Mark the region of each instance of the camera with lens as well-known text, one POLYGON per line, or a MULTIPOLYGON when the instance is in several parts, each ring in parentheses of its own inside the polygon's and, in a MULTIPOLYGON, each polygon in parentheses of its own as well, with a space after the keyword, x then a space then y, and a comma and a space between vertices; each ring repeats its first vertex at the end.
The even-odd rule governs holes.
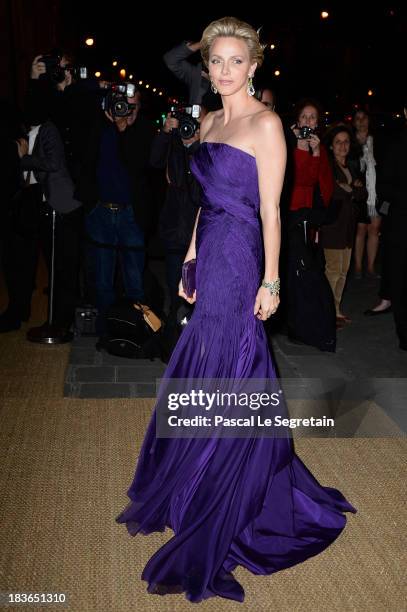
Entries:
POLYGON ((45 64, 46 70, 45 77, 50 79, 57 84, 63 82, 65 78, 65 71, 69 71, 74 79, 87 79, 87 68, 83 66, 74 66, 70 64, 67 64, 62 67, 60 64, 62 60, 62 57, 58 55, 51 55, 43 55, 40 60, 45 64))
POLYGON ((309 138, 312 134, 315 134, 315 129, 312 128, 308 126, 303 126, 297 129, 299 129, 298 139, 305 139, 309 138))
POLYGON ((61 83, 65 78, 65 70, 60 65, 61 57, 57 55, 43 55, 39 60, 44 63, 46 68, 46 73, 43 75, 56 83, 61 83))
POLYGON ((78 66, 66 65, 63 70, 70 71, 72 75, 75 80, 82 79, 87 79, 88 77, 88 72, 86 67, 82 66, 78 66))
POLYGON ((102 109, 110 113, 114 117, 125 117, 131 114, 136 105, 128 102, 128 98, 134 97, 136 92, 136 88, 134 84, 128 83, 123 84, 111 83, 104 92, 102 103, 102 109))
POLYGON ((171 116, 179 120, 179 124, 178 131, 182 139, 190 139, 195 135, 200 126, 199 120, 201 109, 200 105, 193 105, 191 106, 171 106, 170 108, 171 116))

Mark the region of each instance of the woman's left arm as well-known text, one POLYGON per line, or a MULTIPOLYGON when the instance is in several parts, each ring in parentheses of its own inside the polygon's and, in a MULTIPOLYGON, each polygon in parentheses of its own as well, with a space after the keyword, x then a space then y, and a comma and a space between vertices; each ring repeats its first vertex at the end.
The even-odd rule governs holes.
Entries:
MULTIPOLYGON (((262 221, 263 237, 265 260, 264 281, 269 283, 279 279, 279 259, 281 236, 280 208, 279 206, 285 171, 287 154, 286 144, 281 121, 276 113, 268 111, 257 117, 254 132, 253 146, 255 153, 258 172, 258 178, 260 198, 260 216, 262 221)), ((268 288, 260 287, 256 299, 255 314, 259 313, 263 320, 275 312, 279 303, 278 295, 272 295, 268 288)))

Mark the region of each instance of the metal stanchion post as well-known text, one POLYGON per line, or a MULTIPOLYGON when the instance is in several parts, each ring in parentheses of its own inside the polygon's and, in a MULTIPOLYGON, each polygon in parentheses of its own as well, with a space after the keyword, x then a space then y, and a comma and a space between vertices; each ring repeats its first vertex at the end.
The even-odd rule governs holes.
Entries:
POLYGON ((48 313, 48 318, 47 323, 39 327, 29 329, 27 333, 27 339, 32 342, 48 344, 60 344, 70 342, 73 338, 73 334, 69 331, 56 327, 53 322, 54 312, 54 298, 55 276, 55 250, 56 228, 56 212, 53 208, 52 213, 52 234, 51 257, 49 268, 49 290, 48 313))

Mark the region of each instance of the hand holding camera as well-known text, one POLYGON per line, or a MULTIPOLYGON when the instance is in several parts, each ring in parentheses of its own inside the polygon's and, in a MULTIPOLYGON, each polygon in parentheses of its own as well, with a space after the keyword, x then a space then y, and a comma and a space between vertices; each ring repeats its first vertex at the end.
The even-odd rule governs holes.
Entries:
POLYGON ((56 54, 43 54, 35 57, 31 67, 31 79, 48 79, 55 85, 58 90, 63 91, 65 87, 71 85, 75 79, 87 79, 87 68, 83 66, 75 66, 69 63, 66 57, 56 54))
POLYGON ((297 138, 301 140, 306 140, 310 138, 314 133, 315 135, 315 130, 309 126, 305 125, 304 126, 298 127, 298 133, 297 138))
POLYGON ((179 123, 177 129, 181 137, 184 141, 194 140, 197 133, 199 134, 200 123, 199 120, 201 112, 201 108, 200 105, 194 105, 190 106, 172 106, 170 109, 170 114, 173 118, 177 119, 179 123))
POLYGON ((131 99, 135 97, 136 93, 136 88, 134 84, 128 83, 111 83, 105 82, 105 86, 103 87, 102 108, 105 112, 107 117, 112 120, 116 121, 116 118, 125 118, 130 115, 137 106, 133 103, 129 102, 129 98, 131 99))
POLYGON ((320 140, 316 133, 312 133, 314 134, 311 134, 308 140, 310 148, 311 148, 313 156, 319 156, 320 152, 320 140))
POLYGON ((41 75, 45 74, 46 72, 46 66, 44 62, 42 60, 42 55, 39 55, 34 58, 31 68, 31 76, 30 74, 31 79, 39 79, 41 75))
POLYGON ((318 157, 320 150, 320 140, 316 133, 316 130, 307 125, 301 126, 295 124, 291 126, 291 127, 297 139, 297 147, 302 150, 309 151, 310 148, 313 155, 318 157))
POLYGON ((125 128, 126 130, 128 124, 127 120, 127 116, 123 117, 117 116, 113 116, 111 112, 106 110, 105 109, 104 113, 107 119, 116 125, 117 129, 121 132, 125 131, 125 128))
POLYGON ((170 133, 174 128, 174 130, 178 129, 179 125, 179 120, 175 117, 173 116, 171 112, 170 112, 166 114, 168 115, 167 116, 163 125, 163 131, 166 133, 170 133))

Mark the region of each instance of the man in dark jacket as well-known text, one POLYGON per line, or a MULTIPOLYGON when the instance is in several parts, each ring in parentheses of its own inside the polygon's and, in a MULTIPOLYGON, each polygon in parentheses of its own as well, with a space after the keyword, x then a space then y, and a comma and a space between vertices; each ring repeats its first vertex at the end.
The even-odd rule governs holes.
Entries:
MULTIPOLYGON (((168 185, 166 197, 159 219, 159 234, 165 249, 167 283, 170 295, 170 311, 167 323, 167 329, 175 328, 177 309, 185 301, 178 296, 178 287, 181 276, 183 262, 190 242, 197 213, 200 205, 201 193, 201 187, 190 171, 190 160, 199 146, 199 127, 190 138, 182 138, 179 131, 179 120, 168 113, 162 130, 154 139, 151 152, 151 165, 156 168, 166 169, 166 174, 168 185)), ((205 109, 201 107, 200 122, 206 113, 205 109)))
POLYGON ((18 139, 17 147, 21 170, 24 174, 22 183, 39 184, 37 201, 32 204, 40 210, 38 217, 38 228, 33 226, 29 236, 20 235, 20 227, 10 224, 4 255, 4 268, 9 297, 8 309, 0 316, 0 332, 5 332, 20 328, 21 322, 29 319, 31 299, 37 264, 38 241, 39 239, 48 263, 51 249, 51 211, 56 210, 55 284, 54 325, 61 330, 68 331, 72 323, 78 299, 79 242, 82 214, 81 203, 74 198, 74 186, 67 168, 63 144, 58 129, 51 121, 40 122, 41 108, 35 115, 31 107, 31 128, 28 141, 23 138, 18 139))
POLYGON ((26 106, 30 111, 31 107, 37 108, 41 106, 46 117, 55 124, 59 131, 64 145, 66 161, 72 179, 76 182, 80 171, 82 160, 82 154, 86 146, 89 128, 89 118, 95 111, 98 102, 99 82, 94 79, 87 79, 83 80, 75 78, 73 67, 74 58, 68 53, 62 52, 54 57, 60 63, 55 67, 46 66, 47 56, 40 55, 34 58, 27 90, 26 106))
POLYGON ((377 187, 379 198, 390 203, 389 212, 386 222, 386 247, 388 251, 388 267, 390 296, 396 329, 399 340, 399 348, 407 351, 407 242, 406 238, 407 216, 407 181, 406 177, 407 159, 407 100, 404 100, 404 114, 406 121, 400 133, 395 137, 389 145, 380 166, 378 166, 377 187))
POLYGON ((145 259, 145 235, 150 230, 152 211, 152 195, 149 163, 151 143, 156 131, 154 125, 139 115, 141 101, 140 92, 136 92, 134 98, 127 98, 132 110, 126 117, 113 116, 108 113, 98 115, 90 136, 89 145, 82 172, 78 180, 76 196, 86 205, 85 227, 89 243, 88 264, 90 292, 94 292, 94 302, 99 311, 97 330, 101 337, 105 334, 105 314, 116 298, 114 281, 117 253, 120 253, 123 285, 126 296, 134 301, 144 301, 143 275, 145 259))
POLYGON ((200 42, 190 42, 186 41, 176 46, 167 52, 163 57, 165 64, 174 75, 187 86, 189 104, 193 104, 204 105, 207 110, 215 110, 221 108, 221 100, 219 95, 216 95, 211 91, 209 75, 204 69, 201 61, 195 64, 188 60, 200 49, 200 42))

